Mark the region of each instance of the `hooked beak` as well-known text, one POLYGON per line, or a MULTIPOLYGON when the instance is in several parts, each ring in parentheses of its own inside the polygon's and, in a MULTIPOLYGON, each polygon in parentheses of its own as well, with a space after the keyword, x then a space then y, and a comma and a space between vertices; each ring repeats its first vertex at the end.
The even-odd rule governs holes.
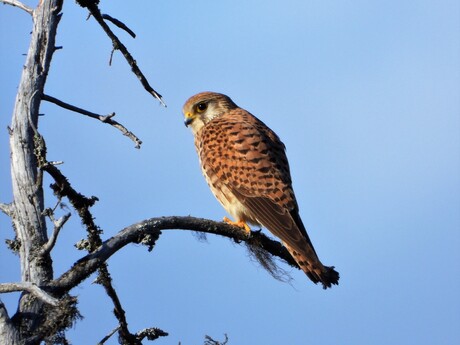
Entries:
POLYGON ((185 126, 187 127, 193 122, 193 118, 186 118, 184 121, 185 126))
POLYGON ((185 114, 185 118, 184 123, 186 127, 187 127, 193 122, 194 118, 192 114, 188 112, 188 113, 185 114))

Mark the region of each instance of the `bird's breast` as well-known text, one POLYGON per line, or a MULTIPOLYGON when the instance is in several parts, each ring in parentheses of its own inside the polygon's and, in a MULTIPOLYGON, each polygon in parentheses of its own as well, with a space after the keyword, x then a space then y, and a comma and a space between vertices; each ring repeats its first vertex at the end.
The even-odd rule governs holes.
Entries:
POLYGON ((238 199, 234 194, 226 185, 221 183, 217 175, 209 174, 202 166, 202 172, 204 176, 209 187, 216 198, 231 217, 236 221, 242 221, 255 225, 259 225, 256 219, 251 216, 250 212, 238 199))

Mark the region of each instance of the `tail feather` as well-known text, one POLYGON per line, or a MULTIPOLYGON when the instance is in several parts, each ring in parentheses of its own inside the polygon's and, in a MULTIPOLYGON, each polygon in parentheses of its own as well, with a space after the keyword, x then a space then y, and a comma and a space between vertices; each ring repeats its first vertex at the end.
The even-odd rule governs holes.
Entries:
MULTIPOLYGON (((306 256, 298 251, 293 249, 286 245, 286 247, 291 255, 305 274, 316 284, 320 282, 323 286, 324 289, 330 288, 333 285, 338 285, 339 277, 339 273, 332 267, 324 266, 319 260, 316 256, 312 257, 311 255, 306 256)), ((305 250, 308 252, 312 249, 308 248, 309 250, 305 250)))
POLYGON ((335 271, 334 266, 324 266, 320 261, 318 257, 297 210, 291 213, 291 216, 300 231, 303 235, 304 242, 295 248, 291 248, 285 244, 288 250, 299 266, 316 285, 320 281, 325 289, 329 288, 333 285, 338 285, 339 277, 339 273, 335 271))

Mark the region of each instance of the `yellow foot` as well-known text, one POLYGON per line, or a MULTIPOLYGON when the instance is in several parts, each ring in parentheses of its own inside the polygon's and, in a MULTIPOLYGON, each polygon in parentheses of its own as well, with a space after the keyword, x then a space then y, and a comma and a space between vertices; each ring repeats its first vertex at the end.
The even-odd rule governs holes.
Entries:
POLYGON ((245 230, 246 234, 248 234, 249 235, 251 231, 250 227, 243 221, 234 222, 228 218, 224 216, 223 221, 231 225, 239 227, 245 230))

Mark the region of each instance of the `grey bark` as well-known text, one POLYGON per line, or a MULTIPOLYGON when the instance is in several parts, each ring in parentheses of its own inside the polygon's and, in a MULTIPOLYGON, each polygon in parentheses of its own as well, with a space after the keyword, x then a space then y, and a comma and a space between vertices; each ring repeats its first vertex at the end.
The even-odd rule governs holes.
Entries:
MULTIPOLYGON (((39 255, 42 247, 48 240, 45 218, 43 214, 44 206, 44 201, 40 170, 34 150, 36 149, 34 142, 38 139, 36 132, 40 102, 47 76, 52 56, 55 49, 55 35, 60 18, 61 0, 42 0, 33 12, 33 26, 30 44, 25 64, 17 92, 10 131, 11 169, 13 198, 12 207, 12 220, 19 246, 19 254, 21 265, 21 282, 29 282, 39 286, 44 285, 53 279, 52 263, 49 254, 39 255)), ((34 331, 44 303, 28 292, 24 292, 21 298, 14 322, 9 319, 5 309, 0 304, 0 343, 15 344, 26 344, 26 338, 34 331)))

